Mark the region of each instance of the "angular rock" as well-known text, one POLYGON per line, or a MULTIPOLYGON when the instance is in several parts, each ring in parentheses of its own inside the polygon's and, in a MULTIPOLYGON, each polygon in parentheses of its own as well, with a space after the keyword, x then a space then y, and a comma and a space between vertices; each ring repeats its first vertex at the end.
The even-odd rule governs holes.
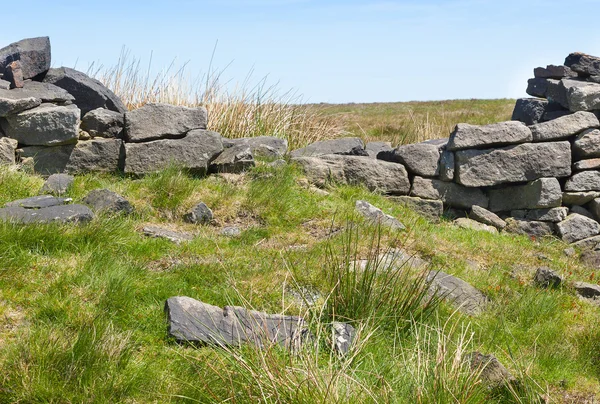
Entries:
POLYGON ((551 287, 559 287, 563 280, 561 276, 551 269, 547 267, 541 267, 536 270, 534 278, 534 283, 538 286, 546 288, 551 287))
POLYGON ((582 53, 576 52, 568 55, 565 61, 564 65, 568 67, 573 71, 590 75, 600 75, 600 58, 582 53))
POLYGON ((50 104, 43 104, 35 108, 20 113, 16 115, 8 116, 2 125, 2 129, 7 136, 12 138, 18 140, 20 144, 31 146, 55 146, 67 144, 71 144, 77 142, 79 126, 79 117, 80 111, 75 105, 65 106, 57 106, 50 104))
POLYGON ((531 126, 530 128, 533 135, 533 140, 537 142, 542 141, 549 141, 563 139, 567 138, 588 129, 600 126, 598 119, 593 113, 580 111, 573 114, 564 116, 551 121, 536 124, 531 126))
POLYGON ((523 219, 507 218, 506 221, 507 225, 504 230, 507 232, 539 238, 540 237, 549 236, 553 234, 555 230, 555 224, 551 222, 546 222, 523 219))
POLYGON ((600 249, 600 236, 595 236, 587 238, 586 238, 582 240, 572 243, 572 245, 584 251, 587 250, 596 250, 600 249))
POLYGON ((378 154, 382 152, 389 152, 387 153, 393 152, 394 149, 391 146, 391 142, 375 141, 366 143, 365 149, 369 157, 373 158, 377 158, 378 154))
POLYGON ((534 69, 534 76, 537 78, 544 78, 561 79, 565 77, 576 77, 577 73, 572 70, 568 67, 563 65, 548 65, 546 68, 540 67, 534 69))
POLYGON ((3 79, 8 80, 11 88, 22 88, 24 84, 24 78, 22 69, 20 61, 15 61, 8 64, 4 71, 3 79))
POLYGON ((483 293, 466 282, 458 278, 440 271, 430 271, 427 278, 430 283, 430 291, 435 293, 440 297, 448 301, 460 311, 469 315, 474 315, 478 314, 484 310, 488 302, 487 298, 483 293))
POLYGON ((589 209, 596 219, 600 221, 600 198, 595 198, 595 199, 591 201, 589 205, 589 209))
POLYGON ((6 98, 4 94, 5 90, 0 90, 0 117, 5 117, 17 114, 24 111, 37 107, 41 104, 41 100, 33 97, 19 98, 18 99, 6 98))
POLYGON ((294 158, 293 161, 299 164, 304 170, 309 180, 314 184, 321 187, 330 181, 342 184, 364 185, 371 191, 378 191, 385 194, 398 195, 407 195, 410 190, 410 184, 407 172, 403 165, 356 156, 338 155, 327 155, 319 157, 302 157, 294 158))
POLYGON ((600 170, 600 158, 595 158, 591 159, 588 159, 575 162, 573 166, 574 170, 579 171, 591 170, 598 169, 600 170))
POLYGON ((568 206, 575 205, 583 205, 595 199, 596 198, 600 197, 600 191, 589 191, 585 192, 563 192, 563 204, 568 206))
POLYGON ((461 228, 477 231, 485 231, 493 234, 497 234, 498 230, 496 227, 489 225, 467 218, 459 218, 454 220, 453 224, 461 228))
POLYGON ((593 214, 587 209, 581 206, 577 205, 573 206, 570 208, 571 213, 576 213, 589 218, 595 220, 593 214))
POLYGON ((25 98, 35 98, 40 100, 45 103, 52 103, 66 105, 72 104, 75 99, 73 96, 63 89, 53 84, 28 80, 24 84, 23 88, 8 90, 0 90, 0 98, 3 98, 17 100, 25 98))
POLYGON ((543 116, 546 111, 546 108, 548 104, 548 100, 537 98, 522 98, 517 100, 512 115, 511 120, 515 121, 519 121, 527 125, 532 125, 542 121, 543 116))
POLYGON ((18 143, 13 139, 8 138, 4 137, 0 137, 0 166, 5 165, 13 165, 16 163, 15 156, 15 151, 17 147, 18 143))
POLYGON ((533 141, 531 130, 522 122, 514 121, 508 121, 481 126, 462 123, 457 124, 451 135, 447 145, 447 150, 451 151, 505 145, 523 143, 533 141))
POLYGON ((517 379, 502 365, 494 355, 486 355, 479 352, 474 352, 465 356, 470 365, 471 370, 478 372, 482 382, 490 389, 497 389, 507 385, 514 385, 517 383, 517 379))
POLYGON ((257 137, 233 139, 223 139, 223 143, 225 148, 243 144, 248 146, 254 156, 268 158, 282 158, 287 153, 288 147, 288 143, 286 139, 270 136, 257 136, 257 137))
POLYGON ((596 269, 600 269, 600 250, 595 249, 597 250, 592 250, 584 251, 581 255, 580 259, 582 263, 592 268, 596 269))
POLYGON ((119 97, 97 80, 90 77, 83 73, 73 69, 65 67, 53 68, 49 70, 44 79, 44 82, 53 84, 65 90, 75 98, 75 103, 81 111, 81 118, 90 111, 99 108, 104 108, 121 113, 125 113, 126 109, 119 97))
POLYGON ((600 109, 600 84, 587 82, 576 80, 571 80, 563 79, 560 83, 560 88, 564 88, 564 97, 567 101, 567 105, 564 105, 564 101, 560 103, 573 112, 580 111, 590 111, 600 109))
POLYGON ((385 271, 392 271, 404 268, 419 269, 424 269, 430 264, 417 255, 409 253, 401 249, 391 249, 375 258, 367 259, 357 260, 352 263, 352 268, 362 271, 370 270, 385 271))
POLYGON ((356 211, 368 221, 375 225, 379 225, 383 226, 388 227, 394 230, 405 230, 405 227, 399 220, 392 216, 385 213, 380 209, 367 202, 368 201, 358 200, 355 204, 356 211))
POLYGON ((408 207, 415 211, 421 215, 429 219, 434 221, 438 221, 443 214, 443 202, 440 200, 433 200, 423 199, 418 197, 404 196, 396 196, 392 197, 388 197, 392 200, 408 207))
POLYGON ((175 139, 184 137, 189 131, 207 128, 207 111, 204 107, 192 108, 167 104, 155 103, 149 103, 138 109, 131 111, 125 113, 124 123, 125 127, 124 132, 126 142, 145 142, 163 139, 175 139))
POLYGON ((524 185, 509 186, 498 189, 493 189, 488 191, 489 201, 489 209, 494 212, 515 210, 522 209, 536 209, 557 207, 561 205, 562 199, 562 191, 559 181, 555 178, 541 178, 524 185))
POLYGON ((17 200, 7 203, 4 207, 18 207, 26 209, 38 209, 56 206, 65 205, 73 200, 70 198, 66 198, 56 197, 49 195, 41 195, 17 200))
POLYGON ((24 79, 28 79, 33 78, 42 74, 49 70, 51 62, 51 49, 49 37, 38 37, 25 39, 11 44, 1 49, 0 50, 0 72, 4 71, 9 64, 14 61, 20 61, 22 72, 24 79))
POLYGON ((114 138, 121 138, 124 124, 124 114, 106 109, 98 108, 87 113, 81 120, 81 129, 87 132, 93 137, 114 138))
POLYGON ((338 155, 368 156, 368 154, 361 139, 357 138, 340 138, 331 140, 317 141, 303 148, 298 149, 291 152, 291 156, 295 158, 298 157, 315 157, 333 154, 338 155))
POLYGON ((438 167, 440 156, 440 146, 431 143, 423 142, 421 143, 403 145, 396 148, 392 154, 390 161, 405 165, 409 173, 426 177, 432 177, 437 176, 439 172, 438 167))
POLYGON ((35 146, 22 148, 20 154, 21 158, 32 158, 35 172, 45 175, 59 173, 65 173, 78 174, 88 172, 114 172, 118 171, 120 165, 122 141, 118 139, 96 139, 88 141, 81 141, 73 145, 50 147, 35 146))
POLYGON ((143 227, 142 231, 146 236, 154 238, 163 238, 168 240, 177 244, 193 240, 193 235, 189 233, 173 231, 159 226, 151 225, 143 227))
POLYGON ((202 130, 195 130, 190 132, 183 139, 166 139, 142 143, 125 143, 125 164, 124 169, 125 173, 139 175, 154 172, 165 168, 172 164, 178 164, 195 173, 206 173, 210 162, 224 150, 219 133, 202 130))
POLYGON ((234 146, 227 148, 215 159, 210 163, 209 172, 216 173, 241 173, 255 166, 255 162, 251 147, 247 144, 241 143, 234 146))
POLYGON ((449 151, 443 151, 440 157, 439 166, 439 176, 441 180, 449 182, 453 181, 454 177, 455 165, 454 153, 449 151))
POLYGON ((575 174, 565 182, 564 190, 568 192, 600 191, 600 170, 591 170, 589 171, 583 171, 575 174))
POLYGON ((193 207, 191 211, 185 214, 183 218, 185 222, 195 224, 206 224, 210 223, 213 219, 213 212, 205 203, 201 202, 193 207))
POLYGON ((260 347, 264 347, 273 344, 277 344, 290 349, 297 349, 308 335, 307 323, 300 317, 265 313, 234 306, 216 307, 185 296, 170 297, 166 302, 165 307, 168 323, 168 334, 178 342, 197 343, 229 347, 238 347, 246 342, 260 347))
POLYGON ((599 285, 582 282, 575 282, 573 285, 578 295, 579 295, 585 298, 593 298, 598 299, 600 296, 600 287, 599 285))
POLYGON ((65 193, 74 181, 74 177, 70 175, 66 174, 51 174, 46 180, 40 190, 40 193, 45 194, 56 194, 61 195, 65 193))
POLYGON ((459 208, 470 209, 474 204, 482 207, 487 207, 489 203, 488 199, 484 192, 477 188, 468 188, 455 183, 442 181, 434 179, 428 179, 420 177, 415 177, 413 183, 410 195, 426 199, 437 199, 441 200, 447 205, 459 208))
POLYGON ((48 223, 55 222, 64 223, 79 222, 81 223, 91 221, 94 215, 90 209, 83 205, 71 204, 73 205, 62 205, 45 207, 38 209, 28 209, 21 207, 12 207, 0 208, 0 221, 8 221, 21 224, 42 223, 48 223))
POLYGON ((354 340, 356 336, 356 331, 354 327, 348 323, 338 322, 334 322, 331 324, 333 336, 333 349, 339 354, 343 356, 347 354, 350 350, 353 344, 354 340))
POLYGON ((596 129, 590 129, 585 131, 578 135, 574 142, 573 147, 573 151, 576 156, 581 159, 585 158, 589 158, 600 157, 600 130, 596 129))
POLYGON ((571 175, 571 153, 570 142, 539 143, 529 143, 496 149, 474 150, 464 150, 456 152, 455 156, 456 164, 455 180, 464 186, 471 187, 491 186, 505 183, 530 181, 545 177, 565 177, 571 175))
POLYGON ((121 213, 128 214, 133 213, 133 208, 127 199, 115 192, 107 189, 95 189, 88 193, 88 195, 83 199, 83 203, 90 206, 95 212, 121 213))
POLYGON ((235 226, 227 226, 222 229, 220 233, 223 236, 233 238, 239 237, 241 235, 242 231, 239 227, 235 226))
POLYGON ((579 214, 572 213, 563 221, 557 224, 557 231, 562 240, 568 243, 572 243, 581 240, 600 234, 600 223, 579 214))
POLYGON ((567 217, 569 210, 565 207, 555 207, 557 208, 542 209, 524 210, 510 211, 512 217, 536 221, 542 221, 556 223, 563 221, 567 217))
POLYGON ((526 90, 527 94, 533 97, 546 98, 548 86, 548 80, 543 78, 533 78, 528 80, 528 86, 526 90))
POLYGON ((500 230, 506 227, 506 222, 496 215, 488 210, 477 205, 473 205, 471 209, 470 218, 479 222, 487 225, 492 226, 500 230))

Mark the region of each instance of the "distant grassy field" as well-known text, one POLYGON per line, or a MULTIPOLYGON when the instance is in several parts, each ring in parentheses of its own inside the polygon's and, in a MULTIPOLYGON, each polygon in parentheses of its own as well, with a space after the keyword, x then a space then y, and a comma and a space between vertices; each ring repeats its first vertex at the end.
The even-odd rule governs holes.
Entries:
POLYGON ((448 137, 457 123, 485 124, 510 120, 514 106, 516 100, 508 99, 482 100, 472 99, 470 100, 452 100, 440 101, 356 104, 318 104, 314 105, 323 115, 334 120, 343 132, 349 135, 362 137, 365 141, 374 140, 384 140, 396 145, 419 142, 424 140, 448 137))

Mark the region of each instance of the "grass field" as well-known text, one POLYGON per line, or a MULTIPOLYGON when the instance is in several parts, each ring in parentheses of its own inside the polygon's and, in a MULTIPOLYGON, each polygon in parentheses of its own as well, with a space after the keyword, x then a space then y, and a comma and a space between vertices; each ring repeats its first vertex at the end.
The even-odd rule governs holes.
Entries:
MULTIPOLYGON (((329 187, 326 194, 310 188, 293 164, 277 169, 261 163, 247 174, 197 177, 175 167, 139 179, 117 175, 93 174, 78 176, 66 195, 78 202, 92 189, 105 187, 124 195, 136 207, 134 216, 100 215, 87 225, 0 226, 0 402, 5 403, 250 403, 538 403, 542 398, 559 403, 592 403, 600 397, 600 309, 577 298, 570 285, 575 280, 595 282, 595 272, 562 253, 566 245, 553 238, 535 240, 507 234, 494 235, 456 228, 448 221, 432 224, 409 209, 359 187, 329 187), (181 346, 167 339, 164 300, 181 294, 218 306, 233 304, 268 312, 305 315, 315 338, 295 355, 276 347, 229 349, 181 346), (422 309, 423 270, 382 268, 377 255, 391 248, 399 248, 428 260, 430 269, 439 269, 467 280, 491 298, 488 310, 476 317, 463 316, 444 303, 435 302, 422 309), (475 350, 495 354, 520 381, 519 385, 491 390, 479 381, 479 373, 470 369, 465 356, 475 350), (400 219, 408 229, 397 234, 367 225, 353 213, 356 199, 365 199, 400 219), (350 321, 359 331, 358 341, 348 357, 340 358, 329 349, 327 326, 332 320, 350 321), (180 245, 144 237, 139 230, 149 222, 195 233, 194 241, 180 245), (532 286, 532 275, 538 266, 549 266, 567 279, 562 288, 547 290, 532 286), (181 215, 201 200, 214 210, 215 220, 211 225, 197 226, 184 223, 181 215), (349 265, 355 259, 369 259, 371 269, 358 276, 349 265), (224 238, 219 231, 230 224, 243 228, 240 238, 224 238), (300 296, 306 289, 321 298, 310 308, 300 296)), ((320 132, 292 140, 293 131, 283 133, 270 129, 262 133, 287 137, 293 145, 302 145, 311 139, 351 135, 400 143, 446 136, 457 122, 486 123, 508 119, 512 110, 512 100, 463 100, 421 103, 286 106, 297 114, 310 107, 306 128, 316 119, 320 132)), ((27 171, 0 170, 0 204, 36 194, 44 179, 27 171)))

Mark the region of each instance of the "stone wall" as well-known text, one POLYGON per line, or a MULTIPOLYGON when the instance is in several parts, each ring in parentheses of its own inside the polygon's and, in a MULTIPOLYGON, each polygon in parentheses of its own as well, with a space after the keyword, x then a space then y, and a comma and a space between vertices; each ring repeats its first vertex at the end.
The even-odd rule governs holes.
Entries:
MULTIPOLYGON (((319 187, 331 182, 363 185, 373 191, 384 193, 400 203, 408 204, 428 217, 437 218, 444 212, 457 216, 465 216, 495 228, 536 236, 556 234, 568 242, 591 243, 600 233, 600 126, 597 114, 600 109, 600 58, 574 52, 566 58, 564 65, 536 68, 527 88, 527 93, 535 97, 517 100, 511 121, 481 126, 459 123, 449 137, 396 147, 382 142, 363 143, 359 138, 349 138, 321 141, 289 153, 290 159, 303 167, 309 180, 319 187)), ((31 164, 40 174, 120 171, 139 176, 175 163, 196 172, 239 172, 254 166, 256 155, 278 158, 288 155, 286 140, 271 137, 232 140, 207 130, 207 111, 203 108, 191 108, 160 104, 149 104, 129 112, 118 97, 99 82, 78 71, 63 67, 50 69, 51 55, 49 38, 33 38, 14 43, 0 50, 0 164, 31 164)), ((472 222, 462 220, 461 225, 473 226, 472 222)))

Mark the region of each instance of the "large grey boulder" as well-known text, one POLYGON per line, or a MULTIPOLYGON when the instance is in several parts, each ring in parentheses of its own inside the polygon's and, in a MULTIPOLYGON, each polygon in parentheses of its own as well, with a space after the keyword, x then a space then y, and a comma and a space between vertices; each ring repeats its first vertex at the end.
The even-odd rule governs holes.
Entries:
POLYGON ((564 65, 568 67, 573 71, 590 75, 600 75, 600 58, 582 53, 576 52, 568 55, 565 61, 564 65))
POLYGON ((255 162, 251 147, 245 143, 240 143, 228 148, 227 148, 217 157, 211 162, 209 169, 210 173, 241 173, 255 166, 255 162))
POLYGON ((525 235, 538 238, 540 237, 549 236, 553 234, 555 230, 555 224, 551 222, 538 221, 525 219, 507 218, 506 221, 507 225, 504 230, 504 231, 521 235, 525 235))
POLYGON ((527 94, 533 97, 546 98, 547 94, 548 86, 548 79, 542 78, 532 78, 528 80, 528 85, 526 91, 527 94))
POLYGON ((566 107, 571 111, 590 111, 600 109, 600 84, 570 79, 564 79, 560 81, 560 91, 565 93, 559 97, 562 105, 566 107), (566 98, 566 105, 564 104, 563 97, 566 98))
POLYGON ((538 98, 521 98, 516 101, 511 120, 516 121, 520 121, 526 125, 530 125, 541 122, 549 102, 547 100, 538 98))
POLYGON ((591 159, 587 159, 578 161, 573 164, 573 169, 576 171, 595 170, 600 169, 600 158, 593 158, 591 159))
POLYGON ((380 225, 383 227, 388 227, 394 230, 405 230, 405 226, 395 217, 385 213, 380 209, 366 201, 358 200, 355 204, 355 208, 358 213, 362 216, 369 222, 375 225, 380 225))
POLYGON ((573 151, 575 155, 579 158, 587 158, 600 157, 600 130, 596 129, 591 129, 583 132, 577 136, 574 142, 573 147, 573 151))
POLYGON ((51 174, 46 180, 40 190, 40 193, 45 194, 56 194, 61 195, 65 193, 74 181, 74 177, 70 175, 66 174, 51 174))
POLYGON ((408 207, 423 216, 429 219, 434 221, 438 221, 443 214, 443 202, 440 200, 432 200, 424 199, 419 197, 403 196, 394 196, 388 198, 398 203, 408 207))
POLYGON ((474 150, 463 150, 455 153, 456 166, 455 179, 458 183, 468 187, 492 186, 504 183, 531 181, 542 177, 565 177, 571 175, 571 148, 569 142, 529 143, 496 149, 474 150))
POLYGON ((116 172, 119 168, 121 157, 121 153, 122 141, 118 139, 96 139, 88 141, 81 141, 76 144, 52 147, 43 147, 39 146, 23 147, 20 152, 21 158, 32 158, 35 171, 45 175, 57 173, 67 173, 76 174, 88 172, 116 172))
POLYGON ((485 147, 523 143, 532 141, 532 134, 529 128, 521 122, 515 121, 509 121, 480 126, 462 123, 457 124, 451 135, 446 148, 451 151, 485 147))
POLYGON ((9 98, 2 92, 7 92, 11 90, 0 90, 0 117, 5 117, 17 114, 24 111, 34 108, 40 105, 42 101, 39 98, 29 97, 12 99, 14 98, 9 98))
POLYGON ((38 37, 25 39, 11 44, 1 49, 0 50, 0 74, 4 71, 8 65, 14 61, 20 61, 22 72, 24 79, 28 79, 33 78, 42 74, 49 70, 51 62, 51 49, 49 37, 38 37))
POLYGON ((539 78, 544 78, 561 79, 565 77, 577 77, 577 73, 570 68, 566 66, 562 65, 547 65, 547 68, 539 67, 534 69, 534 77, 539 78))
POLYGON ((414 177, 410 195, 426 199, 438 199, 444 202, 446 205, 458 208, 470 209, 474 204, 482 207, 487 207, 489 202, 487 197, 483 191, 477 188, 468 188, 455 183, 438 180, 419 177, 414 177))
POLYGON ((324 140, 315 142, 303 148, 298 149, 291 152, 291 157, 315 157, 332 154, 339 155, 369 156, 364 147, 363 141, 359 138, 340 138, 338 139, 324 140))
POLYGON ((489 209, 494 212, 515 210, 522 209, 536 209, 557 207, 561 205, 562 199, 562 191, 559 181, 555 178, 541 178, 524 185, 509 186, 498 189, 493 189, 488 191, 489 201, 489 209))
POLYGON ((10 207, 0 208, 0 221, 6 221, 20 224, 47 223, 55 222, 64 223, 78 222, 82 223, 92 220, 93 214, 89 208, 83 205, 71 204, 73 205, 59 205, 34 209, 29 209, 21 207, 10 207))
POLYGON ((585 171, 574 174, 571 178, 568 179, 564 186, 564 190, 568 192, 600 191, 600 170, 593 170, 589 171, 585 171))
POLYGON ((102 108, 97 108, 84 115, 81 121, 81 129, 85 131, 92 137, 117 138, 121 138, 124 124, 124 114, 106 109, 102 108))
POLYGON ((196 173, 207 173, 209 164, 224 150, 219 133, 203 130, 192 130, 182 139, 166 139, 140 143, 125 143, 125 162, 124 169, 125 173, 140 175, 161 170, 172 164, 177 164, 196 173))
POLYGON ((439 172, 438 167, 440 156, 440 145, 429 142, 420 142, 422 143, 411 144, 399 146, 392 152, 388 155, 390 161, 405 165, 409 173, 426 177, 432 177, 437 176, 439 172))
POLYGON ((307 323, 300 317, 265 313, 234 306, 217 307, 185 296, 170 297, 166 302, 165 307, 168 324, 168 334, 178 342, 183 343, 194 343, 230 347, 237 347, 245 343, 250 343, 262 348, 276 343, 290 349, 297 349, 308 335, 307 323))
POLYGON ((506 222, 494 213, 482 207, 477 205, 473 205, 469 217, 470 218, 479 222, 487 225, 492 226, 500 230, 506 227, 506 222))
POLYGON ((449 302, 460 311, 466 314, 473 315, 478 314, 484 310, 488 302, 487 297, 480 291, 463 280, 448 274, 441 271, 430 271, 427 278, 430 283, 430 291, 435 293, 440 297, 449 302))
POLYGON ((65 67, 53 68, 49 70, 44 79, 44 82, 53 84, 65 90, 75 97, 75 103, 81 111, 81 118, 90 111, 99 108, 104 108, 125 114, 126 109, 120 98, 107 88, 99 81, 90 77, 83 73, 73 69, 65 67))
POLYGON ((43 104, 35 108, 20 113, 16 115, 8 116, 2 124, 2 129, 7 136, 17 140, 21 144, 31 146, 55 146, 67 144, 71 144, 77 142, 80 119, 80 111, 75 105, 63 106, 56 106, 52 104, 43 104))
POLYGON ((577 134, 587 129, 599 127, 600 123, 597 117, 593 113, 580 111, 573 114, 564 116, 551 121, 535 124, 530 127, 534 141, 548 141, 564 139, 577 134))
POLYGON ((89 192, 87 196, 83 199, 83 203, 91 207, 94 212, 105 212, 114 214, 119 213, 129 214, 133 213, 133 208, 129 201, 119 194, 113 191, 106 189, 96 189, 89 192))
POLYGON ((563 221, 557 224, 557 230, 559 235, 563 241, 571 243, 591 237, 595 236, 600 234, 600 224, 594 220, 573 212, 563 221))
POLYGON ((569 209, 565 207, 556 207, 554 208, 543 209, 521 210, 514 210, 509 213, 513 218, 524 219, 535 221, 539 221, 557 223, 563 221, 567 216, 569 212, 569 209))
POLYGON ((287 153, 288 147, 288 143, 286 139, 270 136, 258 136, 249 138, 229 139, 223 138, 223 144, 225 148, 233 147, 237 145, 245 145, 249 147, 253 156, 268 158, 282 158, 287 153))
POLYGON ((183 218, 185 222, 195 224, 206 224, 210 223, 213 219, 213 212, 204 202, 200 202, 192 208, 190 212, 186 213, 183 218))
POLYGON ((188 132, 198 129, 206 129, 208 116, 207 111, 204 107, 192 108, 159 103, 149 103, 140 108, 125 113, 125 125, 124 133, 126 142, 144 142, 162 139, 174 139, 184 137, 188 132))
POLYGON ((309 181, 318 186, 323 186, 329 182, 344 184, 364 185, 371 191, 377 191, 385 194, 398 195, 407 195, 411 189, 407 171, 402 165, 389 162, 356 156, 342 155, 327 155, 319 157, 300 157, 292 159, 303 168, 309 181))
POLYGON ((0 137, 0 165, 14 165, 16 162, 15 155, 15 151, 17 147, 18 143, 16 140, 5 137, 0 137))

